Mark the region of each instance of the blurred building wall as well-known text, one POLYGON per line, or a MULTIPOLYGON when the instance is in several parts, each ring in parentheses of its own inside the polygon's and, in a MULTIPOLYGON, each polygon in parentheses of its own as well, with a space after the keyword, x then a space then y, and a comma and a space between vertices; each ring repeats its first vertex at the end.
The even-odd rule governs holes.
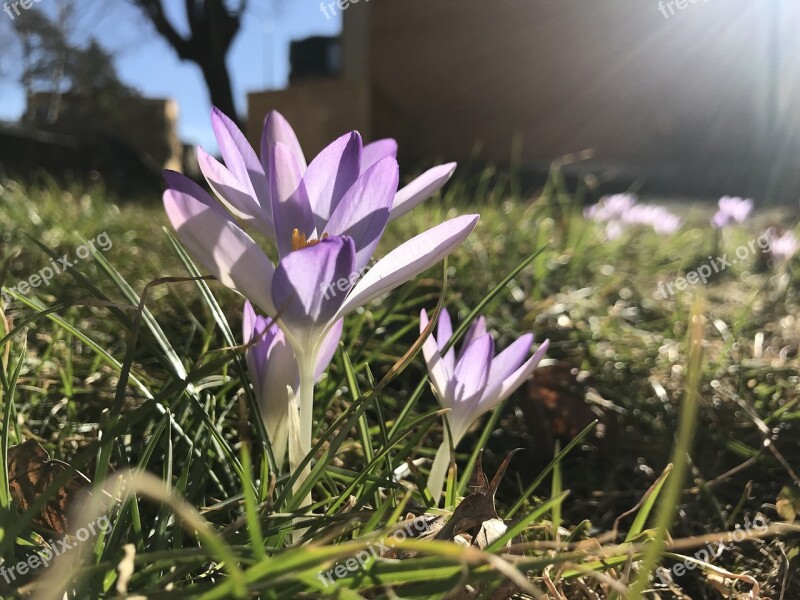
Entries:
POLYGON ((293 126, 309 160, 329 142, 349 130, 357 129, 364 135, 368 135, 372 128, 372 121, 369 97, 369 86, 364 82, 347 82, 326 78, 318 80, 308 80, 294 84, 285 90, 266 91, 248 94, 248 115, 247 132, 249 140, 255 147, 259 147, 264 118, 269 111, 278 110, 293 126))
MULTIPOLYGON (((250 141, 255 147, 259 146, 264 118, 269 111, 278 110, 292 123, 307 156, 312 157, 334 139, 352 130, 358 130, 366 141, 387 135, 389 131, 397 130, 396 116, 391 109, 391 104, 367 78, 366 59, 352 43, 344 43, 340 37, 313 37, 291 42, 291 70, 288 89, 260 91, 248 94, 248 111, 247 134, 250 141), (358 52, 343 58, 343 54, 354 49, 358 52)), ((366 29, 362 26, 348 29, 365 39, 366 29)), ((352 10, 351 14, 363 19, 365 15, 352 10)))
POLYGON ((123 194, 140 193, 152 194, 163 189, 161 170, 165 168, 180 170, 182 165, 183 147, 177 135, 178 106, 174 100, 152 99, 133 96, 115 99, 113 109, 99 113, 93 104, 80 95, 37 93, 30 98, 21 123, 0 123, 0 176, 29 181, 51 176, 77 181, 93 181, 100 177, 108 188, 123 194))
POLYGON ((181 170, 183 147, 177 134, 178 104, 172 99, 146 98, 134 95, 118 99, 112 110, 100 115, 79 94, 58 94, 58 112, 53 113, 54 94, 40 91, 30 98, 23 121, 27 127, 62 134, 76 136, 85 142, 95 142, 97 138, 110 139, 127 146, 133 154, 138 154, 143 162, 149 163, 156 172, 165 169, 181 170))
POLYGON ((590 149, 595 158, 581 165, 593 172, 614 172, 675 185, 683 193, 714 191, 796 199, 800 194, 800 169, 793 168, 800 158, 800 98, 797 93, 800 80, 800 2, 737 0, 613 0, 373 0, 351 4, 343 12, 343 82, 364 82, 371 94, 362 104, 338 95, 319 93, 315 99, 301 90, 251 103, 250 120, 259 126, 266 108, 281 105, 298 108, 293 122, 315 121, 314 111, 328 114, 326 134, 361 127, 367 114, 366 136, 391 135, 400 139, 402 164, 411 165, 433 158, 463 160, 474 157, 505 164, 518 157, 525 165, 543 168, 562 156, 590 149), (382 112, 375 107, 386 107, 387 121, 374 117, 382 112), (514 138, 521 142, 512 152, 514 138))
MULTIPOLYGON (((721 187, 746 188, 754 192, 765 186, 765 170, 776 163, 771 149, 779 143, 793 164, 798 157, 797 128, 800 40, 792 33, 798 25, 798 6, 777 0, 700 0, 686 3, 683 10, 650 0, 496 0, 490 3, 477 0, 375 0, 349 10, 367 10, 369 79, 395 103, 408 124, 406 146, 413 160, 435 154, 463 160, 479 146, 483 157, 507 163, 515 134, 522 137, 522 159, 528 163, 548 162, 569 153, 593 148, 596 164, 628 167, 648 173, 705 178, 721 187), (776 36, 775 23, 781 23, 782 35, 776 36)), ((779 174, 790 195, 800 193, 793 170, 782 169, 779 174)))
POLYGON ((358 80, 321 78, 304 80, 291 85, 286 89, 248 93, 247 138, 254 147, 259 147, 264 119, 269 110, 277 110, 291 123, 309 160, 333 140, 349 131, 358 130, 366 142, 395 134, 400 129, 396 126, 400 122, 390 102, 366 80, 358 80))

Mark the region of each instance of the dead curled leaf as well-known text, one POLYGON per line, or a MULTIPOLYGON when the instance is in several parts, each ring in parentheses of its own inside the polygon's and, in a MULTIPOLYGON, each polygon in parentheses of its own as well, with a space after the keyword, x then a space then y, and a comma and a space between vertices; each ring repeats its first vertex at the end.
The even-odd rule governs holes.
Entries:
MULTIPOLYGON (((404 524, 404 529, 411 531, 409 524, 413 521, 424 521, 424 533, 411 536, 420 539, 445 540, 485 548, 505 532, 505 525, 497 514, 494 502, 496 492, 513 455, 521 449, 517 449, 507 455, 490 483, 482 468, 482 454, 478 455, 472 476, 468 485, 469 494, 463 499, 450 518, 446 520, 442 515, 426 514, 416 517, 410 514, 404 524)), ((394 549, 384 556, 392 558, 412 558, 416 552, 406 552, 400 549, 394 549)))
POLYGON ((444 540, 453 540, 456 535, 478 528, 485 522, 495 519, 499 519, 495 506, 495 495, 511 459, 521 448, 508 453, 490 483, 482 468, 482 454, 478 455, 475 466, 468 488, 470 492, 461 502, 448 522, 437 535, 435 539, 444 540))
POLYGON ((46 450, 36 440, 30 440, 8 449, 8 463, 9 483, 12 499, 18 513, 24 512, 43 494, 52 486, 58 476, 65 471, 71 472, 71 476, 63 486, 54 493, 33 522, 37 526, 48 529, 59 535, 65 535, 75 531, 80 527, 69 515, 77 502, 89 495, 91 480, 65 462, 51 459, 46 450))

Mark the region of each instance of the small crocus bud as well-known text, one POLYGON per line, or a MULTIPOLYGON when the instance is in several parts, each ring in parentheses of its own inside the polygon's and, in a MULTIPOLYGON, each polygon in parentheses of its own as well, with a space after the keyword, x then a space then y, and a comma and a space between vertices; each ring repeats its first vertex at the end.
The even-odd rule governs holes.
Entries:
MULTIPOLYGON (((282 468, 288 447, 289 438, 296 415, 289 415, 290 407, 296 412, 299 408, 296 398, 299 382, 299 369, 295 355, 282 330, 271 320, 257 315, 249 302, 245 302, 243 314, 243 338, 246 346, 245 358, 278 469, 282 468)), ((332 328, 324 340, 319 351, 314 376, 315 382, 320 379, 330 364, 342 334, 343 320, 339 320, 332 328)))
POLYGON ((275 323, 264 317, 256 315, 251 303, 246 302, 244 307, 243 334, 244 343, 249 346, 244 353, 264 423, 278 468, 282 469, 288 446, 289 407, 294 404, 294 392, 297 388, 299 379, 298 367, 294 354, 283 333, 275 323))

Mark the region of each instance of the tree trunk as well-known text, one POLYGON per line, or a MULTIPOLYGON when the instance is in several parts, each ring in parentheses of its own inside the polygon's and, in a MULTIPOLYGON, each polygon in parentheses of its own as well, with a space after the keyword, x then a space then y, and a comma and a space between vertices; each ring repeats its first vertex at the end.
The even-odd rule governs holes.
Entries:
POLYGON ((208 89, 211 103, 229 117, 241 128, 233 97, 232 87, 224 56, 210 56, 199 65, 202 71, 205 82, 208 89))

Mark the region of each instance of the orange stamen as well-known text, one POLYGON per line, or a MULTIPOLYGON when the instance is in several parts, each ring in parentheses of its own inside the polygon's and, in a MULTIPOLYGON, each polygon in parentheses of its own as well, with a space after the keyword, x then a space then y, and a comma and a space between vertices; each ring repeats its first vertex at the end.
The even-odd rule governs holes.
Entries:
POLYGON ((299 229, 294 228, 292 234, 291 242, 293 251, 318 244, 320 241, 329 237, 329 233, 323 233, 320 239, 315 239, 307 240, 305 234, 300 233, 299 229))

